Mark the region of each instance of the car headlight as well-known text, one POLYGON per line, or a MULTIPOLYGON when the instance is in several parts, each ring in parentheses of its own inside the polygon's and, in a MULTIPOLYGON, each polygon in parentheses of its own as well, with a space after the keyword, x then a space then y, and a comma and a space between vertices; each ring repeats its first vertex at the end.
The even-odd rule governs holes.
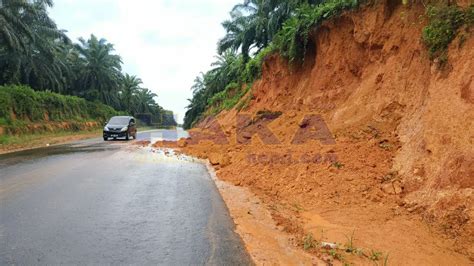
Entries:
POLYGON ((121 132, 124 132, 128 130, 128 127, 123 127, 121 130, 121 132))
POLYGON ((109 128, 108 127, 104 127, 104 131, 109 131, 109 128))

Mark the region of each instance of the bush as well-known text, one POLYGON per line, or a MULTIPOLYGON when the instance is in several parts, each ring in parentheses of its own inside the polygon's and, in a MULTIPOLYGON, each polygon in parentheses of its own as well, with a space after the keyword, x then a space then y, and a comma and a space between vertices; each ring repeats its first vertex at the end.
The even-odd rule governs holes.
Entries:
POLYGON ((35 91, 28 87, 24 86, 0 86, 0 121, 4 124, 20 129, 25 127, 28 122, 53 121, 59 122, 64 121, 75 121, 79 122, 89 120, 98 121, 102 122, 119 113, 109 106, 96 102, 89 102, 82 98, 71 96, 66 96, 46 91, 35 91))
POLYGON ((447 59, 447 49, 452 40, 456 37, 458 29, 469 20, 472 12, 472 4, 466 13, 459 7, 455 5, 448 6, 444 5, 445 6, 432 6, 428 7, 426 13, 429 18, 429 24, 423 29, 422 38, 428 49, 430 59, 439 58, 444 63, 447 59))
POLYGON ((12 101, 11 97, 9 93, 1 89, 0 90, 0 118, 2 118, 4 122, 5 123, 11 119, 10 115, 12 112, 12 101))
POLYGON ((474 4, 471 4, 468 8, 465 13, 466 13, 466 24, 468 24, 470 26, 474 25, 474 4))
POLYGON ((275 52, 275 48, 273 44, 270 44, 270 45, 263 49, 257 54, 246 64, 245 69, 242 74, 242 79, 243 83, 251 83, 256 80, 260 78, 262 74, 262 66, 267 56, 275 52))
POLYGON ((282 30, 279 31, 275 38, 275 44, 281 55, 291 62, 299 61, 303 61, 306 54, 310 31, 314 29, 314 27, 321 24, 322 22, 338 15, 343 11, 358 7, 360 1, 356 0, 329 0, 316 6, 304 4, 299 8, 296 11, 295 15, 286 21, 283 25, 282 30))

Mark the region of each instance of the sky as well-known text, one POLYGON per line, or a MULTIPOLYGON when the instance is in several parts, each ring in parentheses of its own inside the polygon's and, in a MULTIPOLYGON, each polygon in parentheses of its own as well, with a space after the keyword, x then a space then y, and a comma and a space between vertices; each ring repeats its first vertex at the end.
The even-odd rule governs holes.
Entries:
POLYGON ((183 120, 188 100, 192 95, 191 87, 196 76, 200 73, 208 70, 216 54, 216 45, 219 39, 226 34, 220 23, 229 17, 229 12, 240 0, 84 0, 56 0, 53 7, 49 12, 59 28, 67 30, 70 38, 75 42, 80 37, 88 38, 92 34, 113 43, 118 54, 120 54, 124 63, 123 72, 140 77, 145 82, 143 86, 158 94, 157 102, 163 107, 174 112, 180 124, 183 120))

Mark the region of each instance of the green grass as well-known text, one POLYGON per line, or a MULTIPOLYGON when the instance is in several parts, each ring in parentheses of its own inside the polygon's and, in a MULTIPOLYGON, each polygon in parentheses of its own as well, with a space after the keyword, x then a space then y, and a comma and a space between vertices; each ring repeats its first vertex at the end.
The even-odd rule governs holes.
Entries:
POLYGON ((35 146, 41 143, 45 143, 54 142, 54 138, 57 138, 71 136, 78 136, 85 135, 93 133, 100 134, 102 129, 92 129, 94 130, 75 131, 77 132, 63 130, 55 132, 43 133, 34 134, 12 135, 0 135, 0 148, 8 148, 8 146, 20 147, 27 146, 35 146))

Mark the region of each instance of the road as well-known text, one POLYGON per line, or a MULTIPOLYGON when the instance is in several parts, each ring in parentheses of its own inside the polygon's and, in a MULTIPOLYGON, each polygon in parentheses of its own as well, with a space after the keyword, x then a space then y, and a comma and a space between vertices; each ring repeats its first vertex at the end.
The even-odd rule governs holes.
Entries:
MULTIPOLYGON (((9 154, 0 156, 0 265, 16 264, 20 265, 81 264, 197 265, 246 265, 251 263, 240 238, 234 231, 234 224, 221 197, 203 164, 182 156, 172 156, 120 141, 102 142, 99 138, 69 144, 9 154)), ((153 131, 139 134, 138 139, 174 139, 178 136, 171 131, 153 131)))

